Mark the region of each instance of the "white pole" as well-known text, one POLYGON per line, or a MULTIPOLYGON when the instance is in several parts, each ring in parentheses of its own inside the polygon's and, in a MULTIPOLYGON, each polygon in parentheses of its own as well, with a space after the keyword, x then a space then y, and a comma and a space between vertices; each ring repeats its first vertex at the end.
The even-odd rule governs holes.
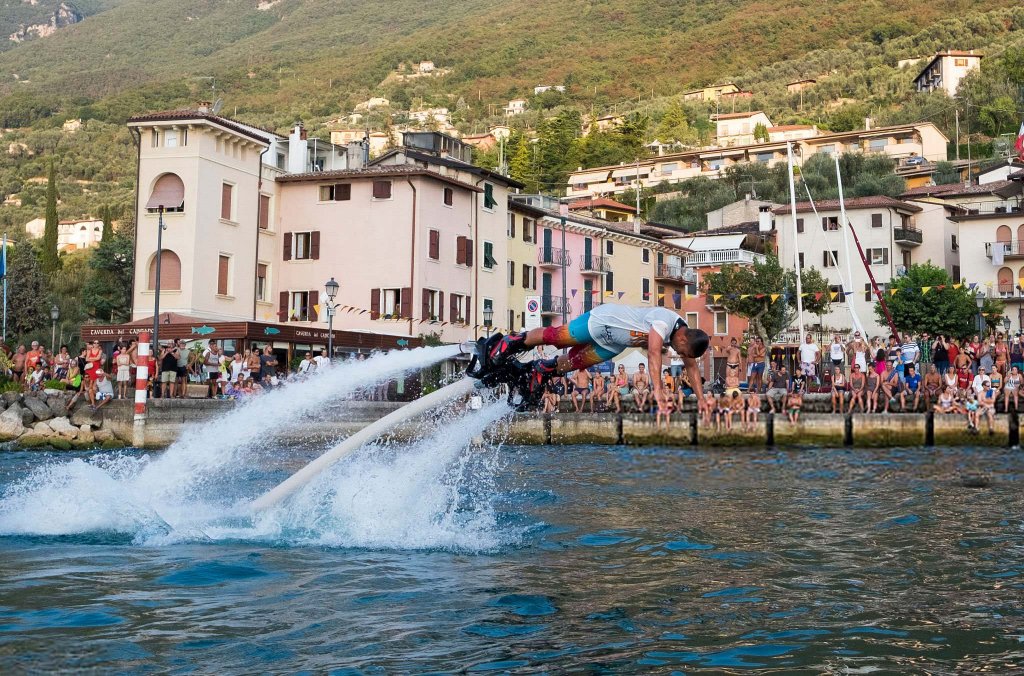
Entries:
MULTIPOLYGON (((848 291, 855 292, 853 288, 852 259, 854 248, 850 240, 849 231, 849 223, 845 208, 845 202, 838 153, 834 155, 841 215, 842 230, 847 272, 847 278, 850 284, 848 291)), ((851 315, 855 330, 867 335, 855 309, 854 300, 857 294, 853 293, 846 301, 851 315)))
POLYGON ((250 504, 251 511, 261 511, 276 505, 338 461, 354 452, 373 439, 390 430, 396 425, 423 413, 447 401, 467 394, 475 388, 476 380, 464 378, 459 381, 422 397, 387 415, 350 436, 334 448, 315 459, 277 486, 250 504))
POLYGON ((794 166, 793 161, 792 142, 787 142, 787 155, 790 195, 792 227, 794 241, 793 245, 794 265, 796 272, 796 288, 800 342, 801 346, 805 339, 805 333, 803 313, 801 272, 799 261, 799 251, 797 225, 796 221, 797 217, 795 193, 794 166))

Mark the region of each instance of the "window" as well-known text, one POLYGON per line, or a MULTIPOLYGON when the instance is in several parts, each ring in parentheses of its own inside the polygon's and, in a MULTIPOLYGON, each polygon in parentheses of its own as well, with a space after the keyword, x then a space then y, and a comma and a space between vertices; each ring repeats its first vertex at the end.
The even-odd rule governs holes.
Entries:
POLYGON ((162 205, 165 212, 178 213, 183 212, 184 194, 184 185, 181 178, 171 172, 160 176, 154 184, 152 192, 146 206, 148 213, 157 213, 162 205))
POLYGON ((955 283, 958 283, 962 281, 961 276, 960 266, 954 265, 952 268, 952 278, 955 283))
POLYGON ((879 228, 883 227, 883 215, 879 213, 872 213, 871 216, 871 226, 874 228, 879 228))
POLYGON ((646 278, 642 278, 642 298, 643 302, 650 302, 650 279, 646 278))
POLYGON ((516 230, 516 215, 511 212, 508 214, 509 218, 507 226, 507 238, 514 238, 516 230))
POLYGON ((438 230, 434 229, 430 229, 428 232, 428 258, 432 260, 439 260, 439 252, 440 234, 438 230))
POLYGON ((845 303, 846 297, 842 285, 830 285, 829 289, 831 293, 837 293, 836 298, 830 302, 837 303, 845 303))
POLYGON ((298 291, 290 293, 290 299, 288 319, 296 321, 309 321, 309 291, 298 291))
MULTIPOLYGON (((165 248, 161 250, 160 267, 160 291, 180 290, 181 286, 181 263, 179 257, 172 251, 165 248)), ((157 277, 156 270, 156 256, 154 255, 150 263, 149 270, 149 281, 148 290, 155 290, 157 277)))
POLYGON ((488 210, 492 210, 497 206, 497 202, 494 197, 493 192, 493 185, 489 183, 485 183, 484 188, 483 207, 488 210))
POLYGON ((957 67, 966 67, 967 65, 967 59, 965 58, 955 58, 954 61, 954 66, 957 67))
POLYGON ((664 307, 665 303, 666 290, 664 286, 658 284, 657 289, 658 298, 657 301, 657 305, 664 307))
POLYGON ((865 283, 864 288, 864 300, 869 303, 872 299, 872 287, 870 283, 865 283))
POLYGON ((507 261, 508 281, 509 287, 514 286, 515 282, 515 263, 512 261, 507 261))
POLYGON ((611 240, 605 240, 605 254, 609 256, 613 255, 614 251, 614 242, 611 240))
POLYGON ((449 187, 445 187, 443 190, 443 204, 447 206, 453 206, 453 197, 454 193, 453 189, 449 187))
POLYGON ((827 268, 832 267, 837 267, 838 263, 838 250, 829 251, 827 250, 823 252, 823 267, 827 268))
POLYGON ((951 237, 951 250, 955 252, 959 250, 958 238, 956 234, 952 234, 951 237))
POLYGON ((728 335, 728 313, 724 311, 714 311, 714 335, 728 335))
POLYGON ((424 289, 423 292, 424 301, 423 310, 423 319, 429 319, 432 321, 442 321, 441 304, 443 301, 443 293, 436 290, 424 289))
POLYGON ((392 182, 387 180, 374 180, 372 187, 372 198, 380 200, 391 199, 392 195, 392 182))
POLYGON ((218 263, 218 279, 217 294, 224 296, 229 295, 229 282, 230 260, 230 256, 220 253, 218 263))
POLYGON ((796 221, 797 232, 799 233, 803 233, 804 231, 804 219, 799 217, 796 221))
POLYGON ((228 183, 223 183, 222 186, 221 206, 220 219, 225 220, 232 221, 233 209, 233 185, 228 183))
POLYGON ((771 162, 774 157, 774 153, 768 152, 766 153, 760 153, 756 155, 756 160, 758 163, 767 164, 771 162))
POLYGON ((261 263, 257 265, 257 300, 262 301, 268 301, 268 265, 261 263))
POLYGON ((825 155, 831 155, 835 153, 835 144, 829 144, 827 145, 823 145, 819 148, 819 152, 825 155))
POLYGON ((381 306, 382 312, 385 318, 399 317, 401 313, 402 301, 402 293, 401 289, 393 288, 395 289, 382 289, 382 302, 381 306))
POLYGON ((799 264, 800 269, 804 269, 804 252, 803 254, 802 252, 798 254, 799 264))
POLYGON ((525 264, 522 265, 522 287, 525 289, 529 289, 536 290, 536 267, 525 264))
POLYGON ((286 261, 293 259, 298 260, 319 260, 320 238, 320 231, 313 231, 311 232, 305 232, 285 233, 283 245, 284 251, 283 259, 286 261))
POLYGON ((525 243, 532 243, 535 238, 535 223, 534 219, 523 218, 522 237, 525 243))
POLYGON ((685 321, 688 328, 695 329, 699 328, 699 314, 695 312, 687 312, 685 316, 685 321))
POLYGON ((483 268, 490 270, 496 266, 496 262, 493 256, 493 243, 485 241, 484 243, 483 256, 483 268))
POLYGON ((320 197, 320 201, 324 202, 331 201, 349 201, 351 198, 351 184, 346 183, 341 184, 323 185, 319 187, 320 197))
POLYGON ((643 248, 642 251, 642 262, 645 263, 649 263, 650 261, 650 250, 647 248, 643 248))
POLYGON ((870 152, 884 152, 886 145, 888 144, 888 140, 884 138, 879 139, 872 139, 869 144, 869 148, 870 152))
POLYGON ((179 137, 177 129, 170 129, 165 132, 164 137, 164 146, 168 148, 173 148, 178 146, 179 137))
POLYGON ((286 166, 286 157, 284 153, 277 153, 276 162, 276 166, 278 169, 285 170, 286 166))
POLYGON ((298 260, 310 259, 311 237, 311 233, 305 232, 303 233, 294 233, 294 258, 298 260))
POLYGON ((610 271, 605 274, 605 291, 614 291, 614 282, 613 273, 610 271))
POLYGON ((515 318, 515 313, 511 308, 508 312, 508 323, 507 325, 510 331, 514 331, 516 327, 515 318))
POLYGON ((839 218, 836 216, 832 216, 828 217, 822 217, 822 231, 837 231, 839 228, 839 218))
POLYGON ((258 225, 259 229, 265 230, 269 230, 270 214, 270 203, 271 199, 269 195, 265 195, 261 194, 259 198, 259 210, 258 225))
POLYGON ((888 265, 889 261, 889 252, 887 248, 871 248, 867 250, 867 256, 871 265, 888 265))
POLYGON ((469 297, 459 294, 451 294, 449 304, 449 321, 454 324, 467 324, 469 316, 469 297))
POLYGON ((666 163, 661 166, 661 174, 671 174, 677 170, 677 163, 666 163))
POLYGON ((156 148, 160 147, 160 132, 155 129, 151 133, 151 147, 156 148))
POLYGON ((473 241, 463 236, 456 237, 456 265, 472 266, 473 262, 473 254, 474 250, 473 241))

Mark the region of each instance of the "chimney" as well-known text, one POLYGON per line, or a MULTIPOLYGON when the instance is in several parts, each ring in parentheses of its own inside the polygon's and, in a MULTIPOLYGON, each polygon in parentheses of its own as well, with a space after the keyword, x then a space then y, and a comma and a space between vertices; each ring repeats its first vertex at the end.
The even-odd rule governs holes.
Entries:
POLYGON ((751 198, 751 194, 749 193, 745 193, 745 197, 744 198, 745 202, 749 202, 751 198))
POLYGON ((640 219, 639 215, 634 217, 632 224, 633 233, 637 235, 641 235, 641 226, 642 222, 640 219))
POLYGON ((873 123, 873 119, 870 117, 865 117, 864 119, 864 123, 865 131, 870 131, 872 128, 873 123))
POLYGON ((293 130, 294 133, 297 134, 298 139, 303 141, 307 139, 307 133, 305 129, 304 125, 302 121, 297 121, 293 130))
POLYGON ((211 102, 207 101, 199 101, 197 104, 197 108, 198 112, 203 113, 209 113, 211 104, 211 102))

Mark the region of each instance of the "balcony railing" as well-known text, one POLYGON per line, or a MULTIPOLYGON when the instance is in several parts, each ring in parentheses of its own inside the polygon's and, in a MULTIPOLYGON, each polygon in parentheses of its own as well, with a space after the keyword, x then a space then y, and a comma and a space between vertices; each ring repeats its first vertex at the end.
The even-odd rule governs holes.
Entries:
POLYGON ((1008 297, 1016 295, 1016 286, 1012 283, 997 283, 996 289, 999 295, 1004 297, 1008 297))
POLYGON ((655 276, 656 280, 673 282, 681 284, 686 283, 694 283, 698 280, 695 270, 685 268, 681 265, 674 265, 662 264, 657 266, 657 270, 655 276))
POLYGON ((893 228, 895 243, 906 244, 914 246, 921 244, 923 240, 922 230, 909 226, 893 228))
POLYGON ((1024 258, 1024 240, 1013 240, 1007 241, 986 242, 985 246, 986 250, 986 256, 992 258, 994 252, 998 250, 997 247, 1002 247, 1004 259, 1024 258))
POLYGON ((964 202, 957 205, 966 212, 967 216, 982 215, 1009 214, 1019 214, 1024 213, 1024 204, 1016 203, 1009 201, 1000 202, 984 201, 977 202, 964 202))
POLYGON ((564 313, 571 314, 571 309, 566 298, 563 296, 541 295, 541 314, 556 315, 564 313))
POLYGON ((690 254, 684 263, 685 267, 707 266, 733 263, 742 264, 763 263, 767 257, 763 254, 741 249, 723 249, 719 250, 696 251, 690 254))
POLYGON ((538 264, 542 267, 555 267, 568 266, 571 262, 568 251, 560 248, 548 247, 541 246, 538 250, 538 264))
POLYGON ((611 271, 610 261, 606 257, 598 255, 590 255, 584 254, 580 259, 579 270, 585 274, 601 274, 611 271))

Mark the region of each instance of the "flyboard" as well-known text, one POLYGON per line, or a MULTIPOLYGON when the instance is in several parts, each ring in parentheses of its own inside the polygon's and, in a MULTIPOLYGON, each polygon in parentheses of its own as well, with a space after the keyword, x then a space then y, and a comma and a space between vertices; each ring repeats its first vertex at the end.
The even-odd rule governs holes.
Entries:
POLYGON ((471 354, 467 377, 415 400, 353 434, 333 448, 309 463, 287 479, 250 504, 251 511, 262 511, 277 505, 328 468, 390 430, 396 425, 420 415, 449 401, 468 394, 477 388, 493 388, 505 383, 509 388, 509 404, 520 410, 536 404, 534 397, 528 396, 529 365, 512 358, 507 364, 498 365, 489 363, 487 356, 489 347, 502 338, 500 333, 462 346, 463 353, 471 354))

